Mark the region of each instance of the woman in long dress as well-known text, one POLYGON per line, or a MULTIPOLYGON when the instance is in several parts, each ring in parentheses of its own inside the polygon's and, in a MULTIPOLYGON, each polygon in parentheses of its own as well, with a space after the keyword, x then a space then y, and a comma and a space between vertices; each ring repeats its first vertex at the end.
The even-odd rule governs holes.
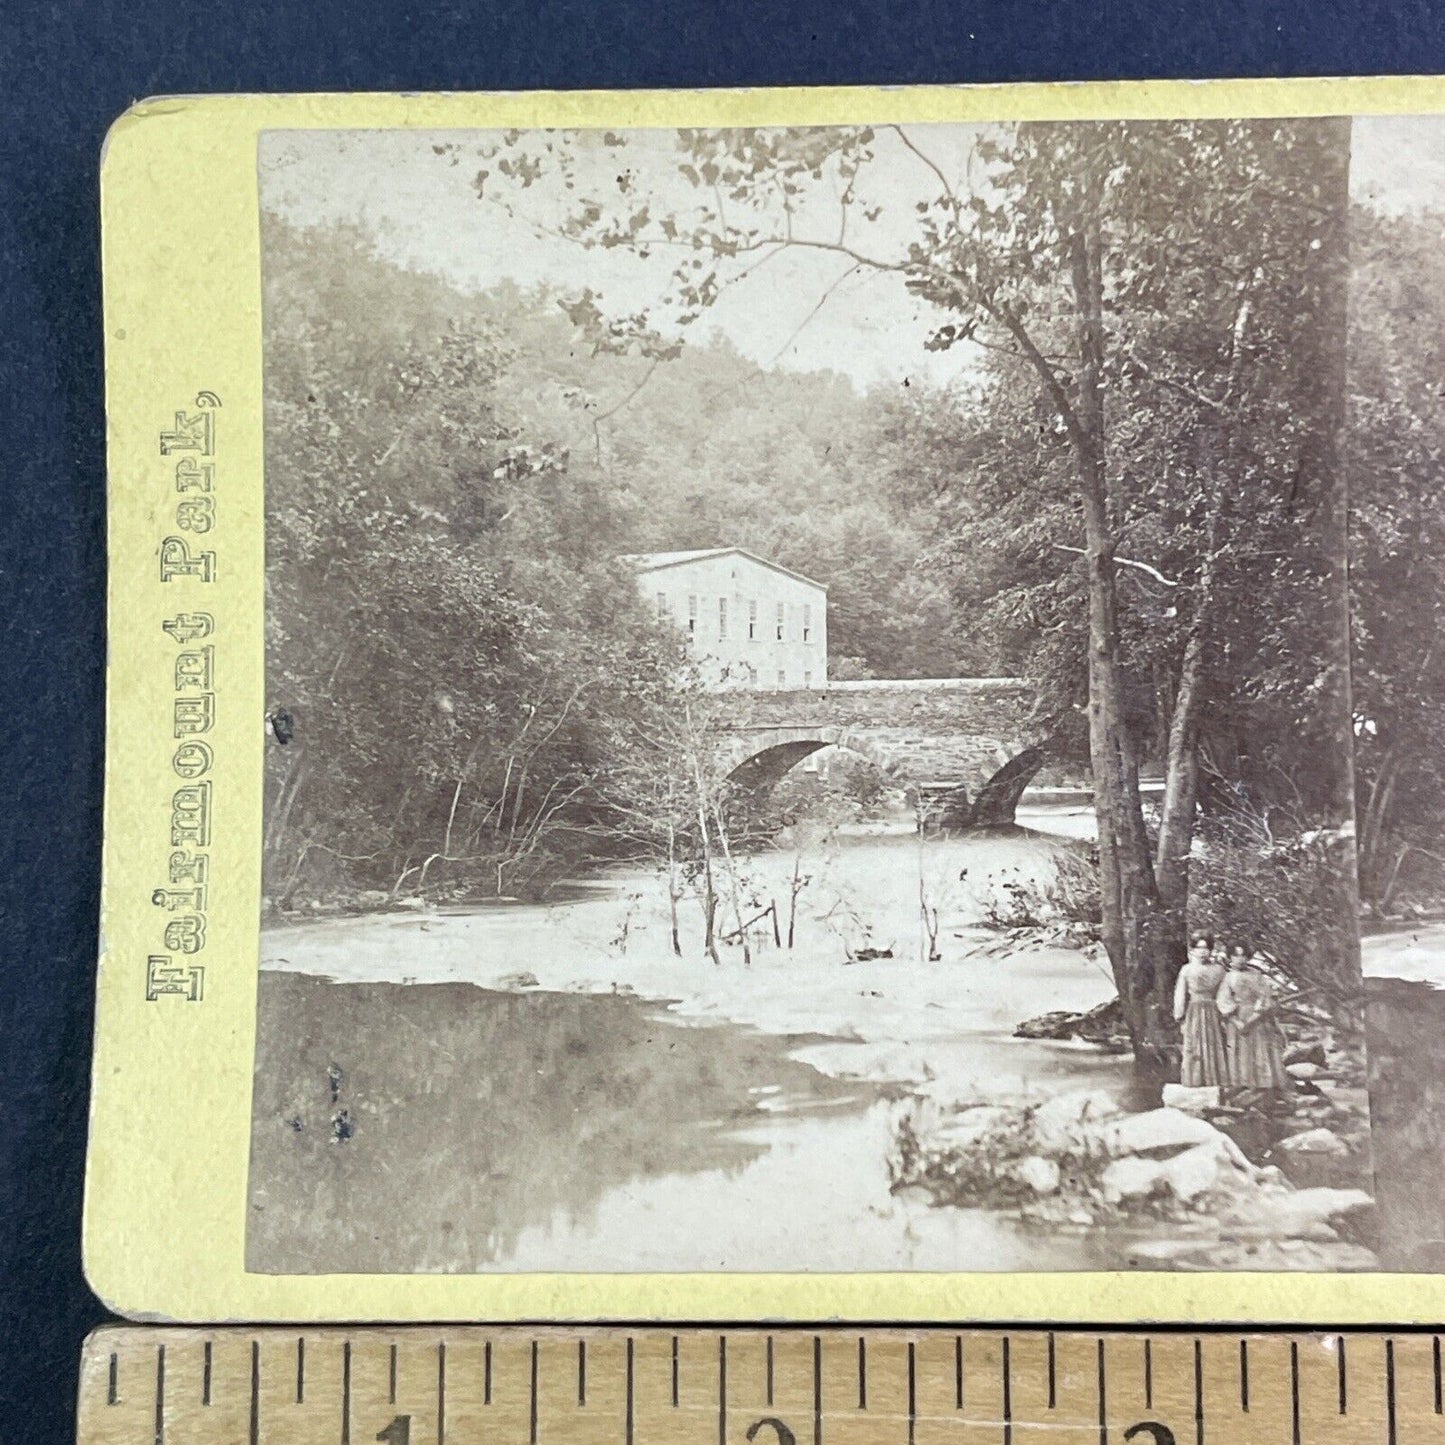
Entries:
POLYGON ((1174 1017, 1181 1023, 1183 1051, 1180 1082, 1189 1087, 1221 1086, 1228 1083, 1226 1052, 1221 1019, 1216 999, 1227 970, 1211 958, 1212 940, 1200 935, 1193 940, 1188 960, 1178 975, 1174 1000, 1174 1017))
POLYGON ((1225 1021, 1225 1039, 1229 1082, 1233 1088, 1277 1092, 1288 1091, 1291 1082, 1283 1064, 1284 1035, 1274 1011, 1277 1002, 1276 987, 1269 976, 1267 959, 1257 951, 1251 954, 1238 944, 1230 951, 1228 972, 1218 991, 1217 1006, 1225 1021))

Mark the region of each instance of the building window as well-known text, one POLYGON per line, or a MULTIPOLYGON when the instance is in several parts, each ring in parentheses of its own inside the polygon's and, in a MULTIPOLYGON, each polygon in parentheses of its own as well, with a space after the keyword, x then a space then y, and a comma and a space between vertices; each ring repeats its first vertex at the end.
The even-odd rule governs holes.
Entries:
POLYGON ((783 670, 779 670, 777 674, 777 686, 779 690, 786 690, 786 675, 783 670))
POLYGON ((688 601, 688 631, 692 634, 696 634, 698 614, 698 596, 689 594, 688 601))
POLYGON ((664 622, 668 616, 668 612, 667 597, 665 593, 660 592, 656 594, 656 605, 657 619, 664 622))
POLYGON ((758 639, 758 604, 756 599, 751 599, 748 605, 749 609, 748 618, 748 640, 753 641, 758 639))
POLYGON ((803 616, 802 639, 805 643, 810 641, 811 635, 811 631, 812 609, 810 604, 804 604, 803 609, 803 616))
POLYGON ((803 676, 803 684, 804 688, 811 688, 812 684, 812 672, 808 670, 805 670, 803 676))
POLYGON ((780 602, 776 608, 776 640, 780 641, 784 640, 785 634, 785 604, 780 602))
POLYGON ((728 611, 728 599, 724 596, 718 598, 718 635, 720 640, 727 638, 728 611))

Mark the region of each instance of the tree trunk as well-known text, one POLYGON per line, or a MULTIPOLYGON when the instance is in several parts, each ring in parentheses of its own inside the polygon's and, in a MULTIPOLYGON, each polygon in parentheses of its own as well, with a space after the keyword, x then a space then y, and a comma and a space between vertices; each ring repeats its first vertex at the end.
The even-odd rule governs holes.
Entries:
POLYGON ((676 829, 670 817, 667 823, 667 853, 668 887, 670 922, 670 938, 673 955, 680 958, 682 954, 678 906, 680 894, 677 872, 676 849, 676 829))
POLYGON ((1211 491, 1209 523, 1206 534, 1206 551, 1199 568, 1194 609, 1185 643, 1170 719, 1165 757, 1165 781, 1155 859, 1155 872, 1161 910, 1159 974, 1156 991, 1162 998, 1172 998, 1174 984, 1187 956, 1189 864, 1196 823, 1199 786, 1199 746, 1205 686, 1204 669, 1214 602, 1217 550, 1220 544, 1224 505, 1223 488, 1211 465, 1209 479, 1211 491))
POLYGON ((1156 878, 1162 914, 1161 925, 1171 955, 1163 984, 1171 990, 1187 949, 1189 862, 1196 820, 1199 768, 1198 752, 1204 635, 1204 621, 1197 612, 1186 642, 1170 725, 1166 756, 1165 783, 1156 853, 1156 878))
POLYGON ((1318 223, 1309 243, 1315 257, 1314 273, 1300 312, 1299 373, 1304 382, 1309 433, 1300 458, 1300 485, 1307 552, 1314 554, 1325 608, 1319 635, 1320 675, 1312 706, 1325 738, 1314 762, 1311 793, 1318 798, 1317 835, 1328 859, 1329 897, 1316 942, 1322 981, 1354 993, 1360 982, 1359 892, 1354 763, 1354 718, 1351 677, 1348 522, 1349 494, 1340 441, 1345 417, 1349 267, 1348 251, 1350 126, 1348 117, 1316 121, 1319 157, 1314 170, 1318 223))
POLYGON ((1102 934, 1138 1063, 1157 1069, 1166 1062, 1173 1031, 1168 1008, 1160 1008, 1163 969, 1155 966, 1160 940, 1158 895, 1139 791, 1137 759, 1124 715, 1113 535, 1109 516, 1103 397, 1104 340, 1100 244, 1097 221, 1097 178, 1085 178, 1083 221, 1069 240, 1070 275, 1077 308, 1076 334, 1080 360, 1075 445, 1079 465, 1085 531, 1088 604, 1088 714, 1091 769, 1097 816, 1102 934))

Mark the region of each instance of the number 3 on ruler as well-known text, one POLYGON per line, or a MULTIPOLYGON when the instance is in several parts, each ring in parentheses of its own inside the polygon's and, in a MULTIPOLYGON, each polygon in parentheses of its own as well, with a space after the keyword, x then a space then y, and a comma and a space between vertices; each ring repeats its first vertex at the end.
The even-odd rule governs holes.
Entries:
POLYGON ((376 1440, 385 1442, 389 1445, 409 1445, 409 1438, 411 1417, 407 1415, 402 1415, 394 1418, 392 1422, 375 1436, 376 1440))

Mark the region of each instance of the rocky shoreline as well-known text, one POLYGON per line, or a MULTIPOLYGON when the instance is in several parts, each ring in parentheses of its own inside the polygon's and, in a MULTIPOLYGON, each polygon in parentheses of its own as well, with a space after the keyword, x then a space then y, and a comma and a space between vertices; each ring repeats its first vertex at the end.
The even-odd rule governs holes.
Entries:
MULTIPOLYGON (((1163 1084, 1158 1107, 1132 1112, 1102 1090, 1078 1090, 1040 1101, 947 1102, 917 1098, 899 1113, 890 1165, 895 1189, 921 1189, 938 1205, 1012 1210, 1028 1224, 1051 1229, 1141 1231, 1127 1250, 1129 1266, 1213 1269, 1364 1270, 1376 1268, 1374 1200, 1361 1185, 1370 1181, 1369 1118, 1362 1051, 1339 1040, 1325 1015, 1305 1013, 1291 1019, 1287 1068, 1293 1084, 1289 1096, 1221 1095, 1220 1089, 1163 1084)), ((1112 1053, 1119 1050, 1118 1001, 1081 1014, 1053 1013, 1019 1025, 1018 1037, 1088 1043, 1112 1053)))

